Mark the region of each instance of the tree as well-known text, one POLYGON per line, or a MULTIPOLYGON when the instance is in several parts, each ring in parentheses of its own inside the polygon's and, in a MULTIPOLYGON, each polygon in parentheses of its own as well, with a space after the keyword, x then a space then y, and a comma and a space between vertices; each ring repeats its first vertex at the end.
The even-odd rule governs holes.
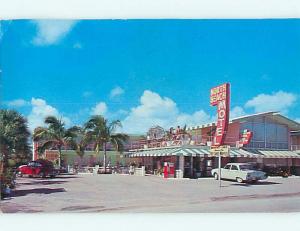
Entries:
POLYGON ((29 143, 28 143, 30 135, 27 124, 27 120, 20 114, 14 110, 7 110, 1 109, 0 114, 0 164, 1 184, 5 183, 9 184, 9 177, 13 177, 11 176, 12 171, 11 167, 12 167, 23 162, 24 164, 29 158, 31 153, 29 143), (6 179, 4 179, 4 175, 6 179), (4 180, 5 182, 1 181, 4 180))
POLYGON ((90 131, 92 136, 91 135, 92 140, 95 144, 94 149, 97 154, 99 154, 100 150, 100 148, 103 148, 104 154, 104 159, 103 163, 104 167, 104 173, 106 173, 106 160, 107 144, 110 143, 115 149, 116 150, 121 152, 124 150, 124 146, 125 142, 129 139, 128 135, 121 133, 115 133, 115 131, 118 127, 122 127, 121 122, 117 120, 110 122, 100 115, 95 115, 85 124, 85 128, 89 131, 90 131))
POLYGON ((41 142, 42 145, 39 147, 41 152, 42 152, 47 149, 52 147, 56 147, 58 149, 59 155, 59 165, 61 168, 62 149, 63 147, 69 145, 76 136, 73 130, 71 129, 66 129, 65 126, 64 122, 60 119, 59 119, 54 116, 47 116, 44 121, 47 126, 48 127, 37 127, 34 131, 33 138, 35 142, 41 142))
POLYGON ((74 126, 69 129, 69 130, 74 136, 70 141, 70 146, 74 149, 76 153, 81 159, 82 160, 85 153, 86 148, 92 140, 92 133, 85 128, 83 128, 78 126, 74 126))
POLYGON ((3 157, 4 163, 13 155, 23 160, 28 158, 30 154, 30 147, 28 142, 30 135, 27 124, 27 120, 20 114, 16 111, 12 110, 0 110, 0 152, 3 157))

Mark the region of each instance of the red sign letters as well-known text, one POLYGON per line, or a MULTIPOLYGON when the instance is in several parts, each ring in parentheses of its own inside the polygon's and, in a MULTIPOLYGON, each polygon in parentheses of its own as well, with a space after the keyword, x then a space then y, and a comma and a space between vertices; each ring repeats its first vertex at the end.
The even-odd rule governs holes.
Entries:
POLYGON ((210 102, 211 106, 217 106, 217 125, 215 134, 213 142, 213 146, 219 146, 223 145, 226 134, 228 127, 229 120, 230 98, 230 83, 226 83, 219 86, 212 88, 210 94, 210 102))
POLYGON ((239 144, 241 147, 250 143, 250 141, 253 135, 253 132, 252 132, 247 129, 245 129, 242 134, 241 137, 241 141, 240 139, 239 144))

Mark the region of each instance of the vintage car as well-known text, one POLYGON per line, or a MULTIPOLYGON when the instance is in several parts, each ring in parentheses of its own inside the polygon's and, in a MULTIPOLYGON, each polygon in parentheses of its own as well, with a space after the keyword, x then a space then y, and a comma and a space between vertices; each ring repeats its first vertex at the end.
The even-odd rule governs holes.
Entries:
POLYGON ((112 174, 112 168, 108 166, 107 166, 105 170, 104 171, 104 167, 99 167, 98 172, 98 174, 105 174, 103 173, 108 174, 112 174))
MULTIPOLYGON (((244 163, 229 163, 223 168, 221 168, 221 178, 224 179, 235 180, 240 183, 245 182, 255 182, 259 180, 263 180, 267 178, 267 174, 264 172, 256 170, 252 164, 244 163)), ((211 172, 215 179, 219 179, 219 169, 217 168, 218 169, 213 169, 211 172)))
POLYGON ((23 165, 17 168, 17 175, 21 177, 25 175, 27 175, 30 177, 46 177, 48 176, 52 178, 56 176, 59 172, 59 171, 55 169, 52 162, 44 159, 39 159, 35 161, 30 161, 27 165, 23 165))

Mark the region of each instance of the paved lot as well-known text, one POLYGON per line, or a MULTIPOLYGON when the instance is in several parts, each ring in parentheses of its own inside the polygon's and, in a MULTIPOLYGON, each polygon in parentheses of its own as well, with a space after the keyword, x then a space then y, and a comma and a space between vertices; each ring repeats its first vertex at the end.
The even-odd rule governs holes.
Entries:
POLYGON ((223 187, 218 188, 218 182, 212 179, 200 179, 196 180, 178 179, 165 179, 154 176, 148 176, 144 177, 121 175, 63 175, 53 179, 23 178, 17 178, 17 189, 13 196, 1 202, 1 208, 4 213, 27 212, 116 212, 120 213, 125 212, 196 212, 300 212, 300 178, 270 178, 265 181, 250 185, 227 181, 222 181, 223 187))

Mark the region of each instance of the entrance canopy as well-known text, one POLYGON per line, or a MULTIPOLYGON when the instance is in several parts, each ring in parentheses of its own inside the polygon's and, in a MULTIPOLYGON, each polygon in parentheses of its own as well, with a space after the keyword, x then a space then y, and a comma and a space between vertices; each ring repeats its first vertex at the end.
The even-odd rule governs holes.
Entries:
MULTIPOLYGON (((154 157, 173 156, 179 156, 208 157, 212 157, 217 155, 212 153, 211 153, 209 148, 207 147, 195 146, 180 146, 176 147, 173 147, 155 148, 139 150, 134 150, 129 153, 129 157, 154 157)), ((241 149, 231 148, 230 151, 230 157, 255 157, 259 156, 259 155, 252 153, 246 151, 241 149)))

